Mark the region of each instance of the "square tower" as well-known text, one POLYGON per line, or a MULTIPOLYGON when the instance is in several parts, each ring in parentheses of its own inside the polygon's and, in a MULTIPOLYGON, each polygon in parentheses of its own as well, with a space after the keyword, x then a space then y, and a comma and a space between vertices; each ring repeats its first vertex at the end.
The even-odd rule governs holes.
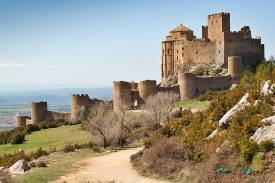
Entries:
POLYGON ((222 13, 208 15, 208 39, 209 37, 210 41, 219 42, 223 42, 223 40, 222 38, 223 32, 230 32, 230 13, 226 13, 222 12, 222 13))

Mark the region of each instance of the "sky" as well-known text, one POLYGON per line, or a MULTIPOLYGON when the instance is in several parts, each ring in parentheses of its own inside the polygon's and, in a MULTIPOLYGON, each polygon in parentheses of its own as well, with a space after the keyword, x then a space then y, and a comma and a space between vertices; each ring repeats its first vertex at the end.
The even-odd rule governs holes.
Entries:
POLYGON ((275 6, 275 1, 271 0, 240 0, 193 0, 175 0, 171 1, 163 0, 139 0, 133 1, 115 0, 0 0, 0 85, 12 85, 16 84, 27 85, 31 84, 58 85, 107 85, 112 86, 113 81, 133 81, 138 82, 146 79, 161 81, 161 44, 172 29, 181 24, 193 30, 196 37, 201 39, 201 25, 207 25, 207 16, 214 13, 229 12, 231 21, 231 31, 237 31, 242 27, 248 25, 252 33, 252 37, 260 36, 262 42, 265 46, 265 56, 268 60, 271 55, 275 55, 273 47, 275 40, 274 32, 275 28, 273 11, 275 6))

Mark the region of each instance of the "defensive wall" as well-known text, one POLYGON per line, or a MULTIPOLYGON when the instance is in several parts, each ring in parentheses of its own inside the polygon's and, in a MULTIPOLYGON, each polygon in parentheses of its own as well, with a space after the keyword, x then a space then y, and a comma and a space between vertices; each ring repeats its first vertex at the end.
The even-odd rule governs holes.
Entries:
POLYGON ((228 59, 228 75, 224 76, 208 77, 198 77, 194 74, 190 73, 178 73, 178 85, 170 87, 164 87, 156 84, 156 80, 145 80, 138 83, 133 82, 119 81, 114 82, 114 109, 117 113, 118 109, 117 104, 119 100, 123 101, 134 109, 140 109, 144 108, 144 104, 146 103, 146 99, 150 96, 155 94, 158 92, 167 92, 172 91, 181 95, 181 100, 188 100, 192 99, 197 96, 204 93, 208 90, 223 90, 228 89, 235 83, 239 83, 240 79, 242 75, 242 58, 238 56, 229 56, 228 59))
POLYGON ((66 121, 75 121, 79 120, 80 115, 82 115, 81 117, 85 119, 88 112, 98 105, 103 100, 99 100, 95 98, 91 100, 87 94, 72 94, 71 97, 71 113, 60 112, 54 111, 49 111, 47 106, 47 102, 43 101, 39 102, 31 102, 31 116, 16 116, 16 127, 18 127, 26 125, 28 120, 31 120, 30 124, 32 124, 40 122, 47 120, 55 120, 62 119, 66 121))

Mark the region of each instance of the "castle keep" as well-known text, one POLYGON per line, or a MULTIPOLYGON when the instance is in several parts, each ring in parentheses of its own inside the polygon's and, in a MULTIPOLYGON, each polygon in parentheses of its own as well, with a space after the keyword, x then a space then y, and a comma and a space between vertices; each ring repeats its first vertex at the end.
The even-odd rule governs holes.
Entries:
POLYGON ((225 68, 228 68, 228 56, 240 56, 242 59, 243 65, 250 66, 257 65, 264 57, 264 46, 261 42, 261 37, 251 38, 251 32, 249 26, 244 26, 237 32, 230 32, 230 13, 220 13, 208 15, 208 26, 202 26, 202 38, 197 39, 193 34, 193 31, 181 24, 170 32, 165 41, 162 42, 162 63, 161 65, 162 83, 166 84, 169 79, 175 75, 182 65, 195 65, 200 64, 215 63, 225 68))

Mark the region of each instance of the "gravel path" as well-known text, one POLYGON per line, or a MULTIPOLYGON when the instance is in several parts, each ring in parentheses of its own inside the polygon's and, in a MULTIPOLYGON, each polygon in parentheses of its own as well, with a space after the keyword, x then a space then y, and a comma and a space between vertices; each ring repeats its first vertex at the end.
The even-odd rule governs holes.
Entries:
POLYGON ((130 163, 130 156, 138 152, 142 148, 132 148, 134 149, 125 150, 117 152, 114 152, 108 155, 89 159, 85 161, 88 165, 76 172, 61 177, 57 180, 51 183, 88 183, 104 183, 112 181, 115 181, 115 183, 165 183, 165 181, 161 181, 141 176, 133 169, 130 163))

